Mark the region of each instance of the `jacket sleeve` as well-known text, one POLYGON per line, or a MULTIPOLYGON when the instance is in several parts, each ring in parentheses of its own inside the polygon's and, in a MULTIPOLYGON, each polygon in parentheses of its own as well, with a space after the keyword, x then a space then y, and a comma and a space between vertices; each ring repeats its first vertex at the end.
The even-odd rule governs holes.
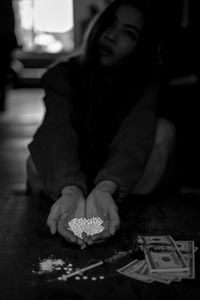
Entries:
POLYGON ((81 188, 84 193, 86 193, 86 188, 85 175, 81 172, 78 154, 78 137, 73 127, 74 115, 72 100, 72 89, 67 78, 67 74, 63 72, 64 66, 58 65, 49 69, 45 74, 42 79, 45 92, 44 100, 45 108, 45 113, 43 121, 33 138, 32 142, 28 146, 34 163, 41 179, 44 185, 45 191, 50 197, 56 200, 59 196, 63 187, 71 185, 75 185, 81 188))
POLYGON ((108 157, 106 162, 102 169, 99 172, 95 180, 95 184, 96 184, 103 180, 111 180, 117 184, 119 193, 118 194, 119 198, 123 198, 131 193, 134 187, 141 177, 143 175, 144 169, 153 147, 157 122, 156 114, 157 102, 160 92, 160 85, 155 78, 151 80, 141 94, 139 99, 128 115, 122 122, 120 127, 110 144, 109 149, 108 157))

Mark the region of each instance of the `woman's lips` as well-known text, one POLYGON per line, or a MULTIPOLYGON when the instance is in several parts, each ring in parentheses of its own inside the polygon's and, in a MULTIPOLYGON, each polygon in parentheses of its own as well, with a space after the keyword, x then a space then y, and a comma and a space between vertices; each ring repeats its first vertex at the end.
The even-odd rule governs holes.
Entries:
POLYGON ((113 55, 113 52, 111 48, 106 46, 107 45, 100 45, 99 48, 99 53, 104 56, 109 56, 113 55))

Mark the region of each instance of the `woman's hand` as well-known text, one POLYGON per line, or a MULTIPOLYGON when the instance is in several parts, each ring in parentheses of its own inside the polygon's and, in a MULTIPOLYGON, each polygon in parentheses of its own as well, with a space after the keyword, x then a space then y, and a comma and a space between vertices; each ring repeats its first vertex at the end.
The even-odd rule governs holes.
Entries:
POLYGON ((86 236, 84 240, 86 244, 90 245, 96 243, 103 242, 107 238, 115 234, 116 230, 120 227, 120 219, 118 213, 118 209, 112 197, 112 193, 113 194, 117 187, 113 182, 107 181, 103 181, 97 185, 92 191, 87 198, 86 203, 86 218, 99 217, 105 222, 102 225, 106 228, 100 233, 96 234, 92 236, 86 236))
POLYGON ((74 234, 69 228, 68 222, 75 218, 85 218, 85 200, 81 190, 75 186, 70 186, 66 187, 62 190, 62 195, 55 203, 51 208, 50 214, 47 219, 47 226, 49 227, 52 234, 56 234, 56 231, 68 241, 72 243, 76 243, 82 247, 80 248, 84 248, 85 243, 82 239, 74 235, 74 234))

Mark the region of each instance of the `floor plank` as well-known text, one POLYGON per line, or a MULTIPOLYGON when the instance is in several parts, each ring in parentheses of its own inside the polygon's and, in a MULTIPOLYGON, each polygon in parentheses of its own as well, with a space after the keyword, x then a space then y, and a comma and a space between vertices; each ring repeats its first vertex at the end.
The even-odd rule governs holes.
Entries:
POLYGON ((28 155, 28 151, 27 146, 31 139, 35 131, 42 119, 44 113, 44 109, 42 101, 43 91, 40 89, 14 89, 9 91, 6 103, 6 111, 0 115, 0 194, 7 189, 9 193, 12 184, 16 186, 16 184, 20 185, 24 187, 26 180, 26 173, 25 162, 28 155))

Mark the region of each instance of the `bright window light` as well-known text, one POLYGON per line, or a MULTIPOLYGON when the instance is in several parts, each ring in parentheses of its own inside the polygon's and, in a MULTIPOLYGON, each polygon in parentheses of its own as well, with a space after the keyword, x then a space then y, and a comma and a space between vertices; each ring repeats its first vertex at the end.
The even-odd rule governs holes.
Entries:
POLYGON ((74 49, 74 29, 73 6, 73 0, 17 0, 13 2, 16 19, 16 29, 17 37, 19 42, 22 46, 24 51, 47 52, 51 53, 64 52, 68 52, 74 49))
POLYGON ((23 0, 16 4, 20 5, 19 6, 21 26, 26 30, 32 30, 33 24, 33 20, 32 3, 29 1, 23 0))
POLYGON ((35 0, 34 3, 34 29, 38 31, 54 32, 63 33, 72 29, 73 25, 73 1, 71 0, 35 0))

